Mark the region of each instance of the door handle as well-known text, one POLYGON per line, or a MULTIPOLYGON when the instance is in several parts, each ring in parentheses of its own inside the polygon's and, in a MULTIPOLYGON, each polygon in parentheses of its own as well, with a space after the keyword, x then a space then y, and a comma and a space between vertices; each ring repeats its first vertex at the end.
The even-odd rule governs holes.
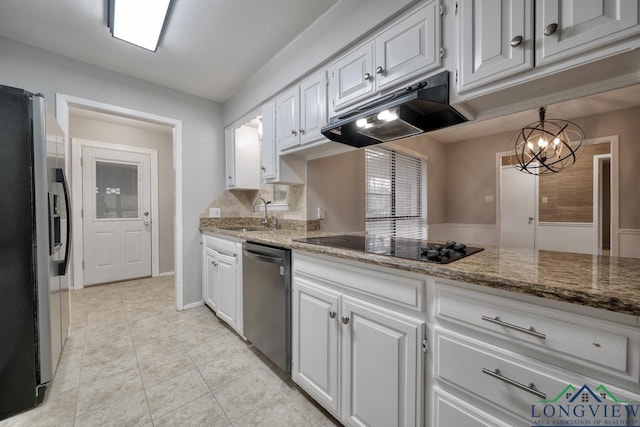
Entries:
POLYGON ((535 218, 531 216, 529 217, 528 218, 528 224, 532 224, 534 219, 535 218))

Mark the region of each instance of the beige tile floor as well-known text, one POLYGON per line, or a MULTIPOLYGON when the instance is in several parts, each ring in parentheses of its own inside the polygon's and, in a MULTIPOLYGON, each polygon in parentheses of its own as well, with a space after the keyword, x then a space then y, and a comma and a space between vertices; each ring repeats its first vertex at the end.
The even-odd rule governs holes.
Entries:
POLYGON ((258 352, 217 319, 211 310, 203 306, 180 312, 175 311, 173 276, 92 287, 72 292, 72 336, 67 342, 53 382, 41 406, 0 422, 0 426, 255 426, 330 426, 339 425, 258 352))

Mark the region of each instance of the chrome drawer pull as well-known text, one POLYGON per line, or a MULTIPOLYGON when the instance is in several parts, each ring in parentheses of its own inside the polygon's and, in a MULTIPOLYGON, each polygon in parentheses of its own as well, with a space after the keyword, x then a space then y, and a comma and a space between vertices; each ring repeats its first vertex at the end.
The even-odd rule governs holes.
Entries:
POLYGON ((503 321, 497 316, 493 318, 483 315, 482 320, 490 322, 499 325, 531 335, 542 339, 546 339, 546 335, 542 333, 538 332, 532 327, 526 328, 509 323, 503 321))
POLYGON ((536 389, 535 385, 531 382, 528 386, 511 379, 502 375, 499 369, 495 369, 495 372, 482 367, 482 372, 500 380, 521 389, 537 396, 542 399, 546 399, 547 395, 544 393, 536 389))

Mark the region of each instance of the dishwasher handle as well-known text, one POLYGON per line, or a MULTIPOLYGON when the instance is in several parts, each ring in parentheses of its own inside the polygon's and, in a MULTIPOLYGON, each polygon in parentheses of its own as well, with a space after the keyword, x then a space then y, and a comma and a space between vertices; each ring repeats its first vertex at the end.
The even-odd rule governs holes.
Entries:
POLYGON ((279 257, 275 257, 263 255, 246 249, 243 249, 243 253, 245 257, 255 258, 261 261, 276 264, 283 264, 283 258, 279 257))

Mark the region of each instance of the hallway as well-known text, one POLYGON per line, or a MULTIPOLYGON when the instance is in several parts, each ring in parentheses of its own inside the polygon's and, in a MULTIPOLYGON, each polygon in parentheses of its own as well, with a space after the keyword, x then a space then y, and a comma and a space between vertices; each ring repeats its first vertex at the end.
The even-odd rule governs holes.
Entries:
POLYGON ((332 426, 336 423, 313 403, 289 380, 279 376, 268 361, 217 319, 209 309, 203 306, 177 313, 174 307, 174 276, 168 276, 93 287, 71 292, 71 319, 72 337, 67 341, 55 378, 46 395, 45 402, 37 408, 1 422, 0 426, 214 426, 332 426))

